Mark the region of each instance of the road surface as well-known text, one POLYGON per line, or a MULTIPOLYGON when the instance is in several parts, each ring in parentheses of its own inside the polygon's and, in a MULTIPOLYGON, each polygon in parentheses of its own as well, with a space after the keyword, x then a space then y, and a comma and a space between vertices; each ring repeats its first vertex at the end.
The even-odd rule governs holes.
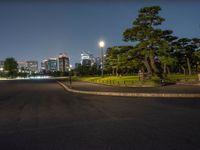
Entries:
POLYGON ((133 98, 101 96, 81 95, 67 92, 53 80, 31 80, 27 81, 0 81, 0 150, 200 150, 200 100, 196 99, 148 98, 133 98))

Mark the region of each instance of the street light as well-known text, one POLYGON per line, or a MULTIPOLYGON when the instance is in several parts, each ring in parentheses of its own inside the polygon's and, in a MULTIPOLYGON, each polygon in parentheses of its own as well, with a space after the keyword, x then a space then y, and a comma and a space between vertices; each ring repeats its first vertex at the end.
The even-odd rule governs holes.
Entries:
POLYGON ((100 41, 99 44, 99 45, 102 49, 105 45, 104 41, 100 41))
POLYGON ((72 82, 71 75, 71 71, 72 65, 69 65, 69 81, 70 87, 71 89, 72 82))
POLYGON ((100 49, 101 47, 101 75, 103 78, 104 71, 103 73, 104 67, 104 54, 103 56, 104 52, 103 54, 103 49, 105 45, 105 42, 104 41, 100 41, 99 44, 100 49))

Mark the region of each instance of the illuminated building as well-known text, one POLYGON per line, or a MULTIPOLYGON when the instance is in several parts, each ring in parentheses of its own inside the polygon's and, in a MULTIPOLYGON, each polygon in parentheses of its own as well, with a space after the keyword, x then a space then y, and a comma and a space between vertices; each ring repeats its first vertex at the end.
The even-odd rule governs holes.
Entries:
POLYGON ((41 62, 41 70, 44 74, 45 73, 48 71, 48 61, 49 60, 45 59, 41 62))
POLYGON ((0 61, 0 71, 1 73, 4 69, 4 61, 0 61))
POLYGON ((91 54, 88 52, 82 52, 81 55, 81 65, 86 66, 93 66, 95 62, 95 58, 94 58, 93 54, 91 54))
POLYGON ((69 68, 69 58, 66 53, 60 53, 58 59, 59 71, 63 72, 67 72, 69 68))
POLYGON ((36 61, 27 61, 27 70, 28 70, 33 73, 37 73, 38 71, 38 62, 36 61))
POLYGON ((57 58, 49 58, 48 61, 48 70, 49 72, 53 72, 58 71, 57 64, 57 58))
POLYGON ((19 72, 28 71, 28 66, 27 61, 17 61, 18 66, 18 70, 19 72))

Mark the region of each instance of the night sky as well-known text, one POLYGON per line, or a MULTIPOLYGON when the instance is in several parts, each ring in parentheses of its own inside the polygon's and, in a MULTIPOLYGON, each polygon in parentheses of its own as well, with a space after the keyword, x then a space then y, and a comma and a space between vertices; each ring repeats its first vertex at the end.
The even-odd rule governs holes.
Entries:
POLYGON ((7 57, 13 57, 19 60, 36 60, 40 61, 45 58, 52 57, 57 57, 60 52, 68 52, 73 66, 75 62, 80 62, 80 55, 81 51, 89 51, 97 56, 101 53, 97 43, 102 39, 106 41, 106 47, 131 44, 122 41, 122 34, 125 29, 131 27, 132 22, 136 17, 140 8, 145 6, 158 5, 162 7, 161 15, 166 19, 162 26, 163 29, 170 29, 174 31, 174 35, 181 37, 190 37, 188 38, 196 37, 200 38, 200 1, 171 1, 166 2, 163 0, 131 1, 111 1, 79 1, 60 1, 56 2, 52 1, 51 2, 43 0, 34 2, 30 0, 29 2, 21 1, 16 2, 12 1, 0 1, 0 60, 4 59, 7 57))

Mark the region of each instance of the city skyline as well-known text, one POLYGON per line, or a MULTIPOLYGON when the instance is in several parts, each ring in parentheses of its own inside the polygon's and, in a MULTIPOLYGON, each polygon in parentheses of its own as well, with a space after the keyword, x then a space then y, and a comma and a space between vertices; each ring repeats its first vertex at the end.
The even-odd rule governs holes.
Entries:
POLYGON ((19 60, 36 60, 39 62, 45 58, 57 56, 58 53, 63 52, 67 52, 70 57, 70 61, 73 66, 76 62, 80 62, 80 55, 82 51, 88 51, 96 56, 100 56, 100 49, 97 43, 101 40, 103 40, 107 43, 104 49, 117 45, 128 45, 134 43, 127 43, 122 41, 122 34, 127 28, 131 27, 132 22, 136 17, 140 8, 145 6, 160 5, 162 8, 161 14, 166 20, 160 28, 173 30, 175 35, 179 37, 199 37, 200 31, 200 27, 198 11, 200 2, 193 1, 187 2, 172 1, 168 2, 151 0, 149 1, 144 1, 140 2, 136 1, 127 1, 123 2, 117 1, 115 4, 113 1, 109 2, 104 1, 97 3, 93 3, 89 0, 87 4, 82 2, 76 3, 71 2, 57 3, 48 3, 44 1, 41 3, 39 2, 23 3, 23 1, 15 3, 11 2, 7 3, 2 1, 0 7, 0 18, 1 22, 0 29, 1 34, 0 37, 1 44, 0 45, 0 60, 4 59, 7 57, 13 57, 19 60))

